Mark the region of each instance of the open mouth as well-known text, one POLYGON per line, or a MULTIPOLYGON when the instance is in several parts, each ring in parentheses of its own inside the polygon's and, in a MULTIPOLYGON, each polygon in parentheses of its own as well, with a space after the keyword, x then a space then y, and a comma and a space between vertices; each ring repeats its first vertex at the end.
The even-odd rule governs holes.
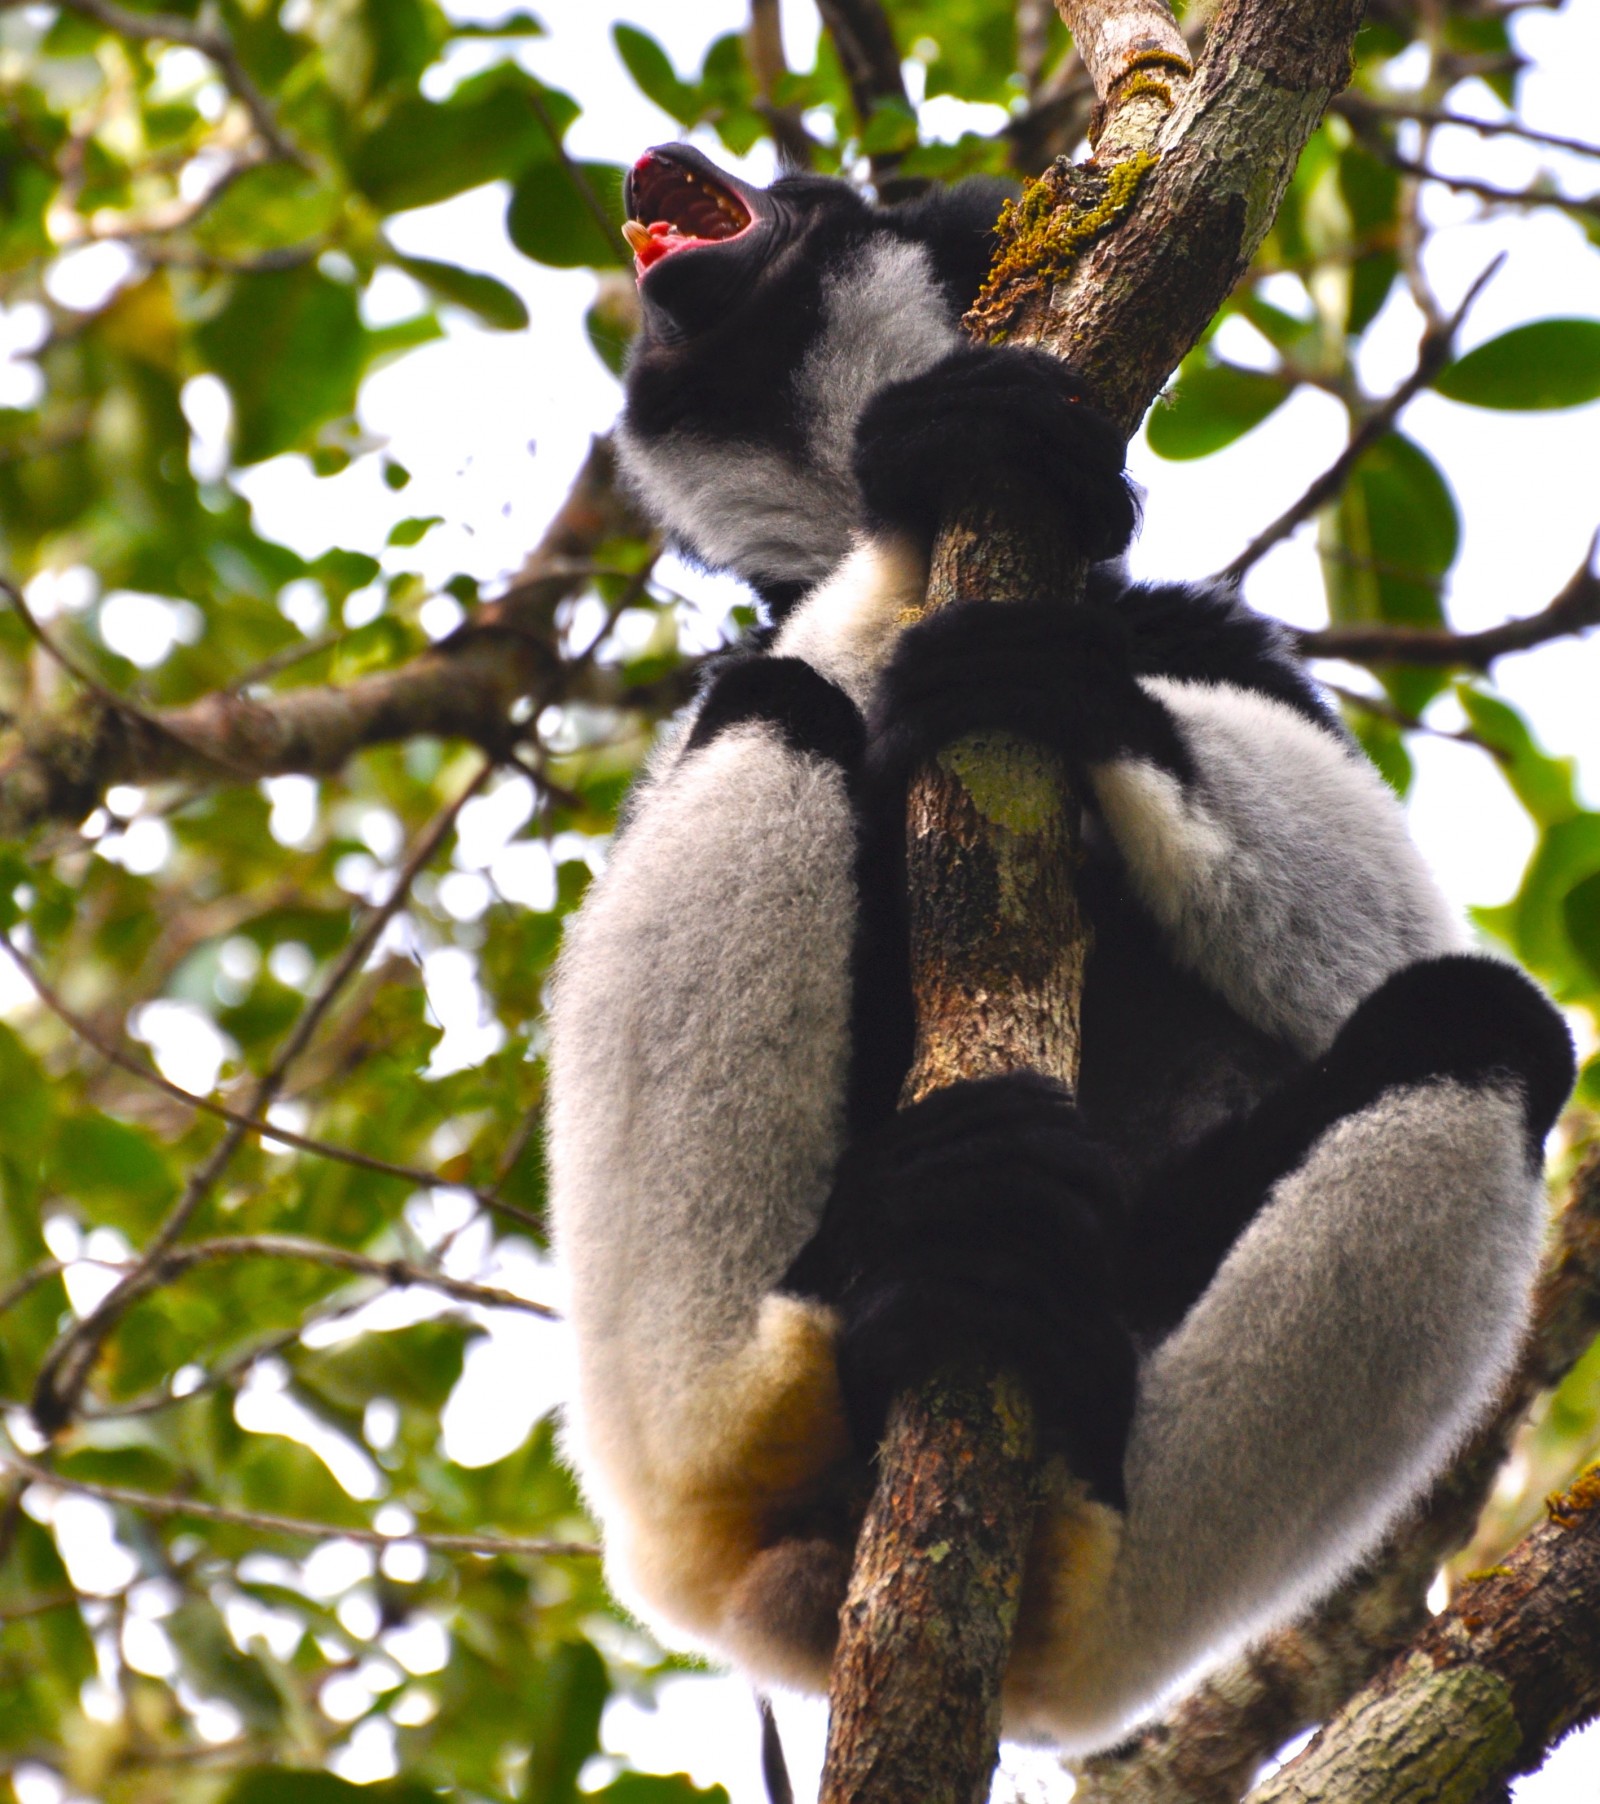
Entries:
POLYGON ((635 254, 635 270, 640 279, 655 264, 669 255, 726 241, 743 233, 753 222, 752 212, 734 190, 653 150, 645 154, 632 169, 627 186, 628 219, 622 224, 622 233, 635 254))

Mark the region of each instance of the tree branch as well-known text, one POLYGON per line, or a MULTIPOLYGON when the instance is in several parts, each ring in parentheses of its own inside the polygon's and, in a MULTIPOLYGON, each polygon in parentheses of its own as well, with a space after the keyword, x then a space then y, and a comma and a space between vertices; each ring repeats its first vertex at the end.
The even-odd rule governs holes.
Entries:
POLYGON ((363 1525, 342 1525, 271 1513, 236 1509, 178 1496, 160 1496, 127 1487, 65 1477, 6 1448, 0 1451, 0 1470, 22 1481, 93 1498, 155 1519, 176 1518, 215 1522, 260 1532, 317 1540, 343 1539, 379 1549, 406 1543, 418 1543, 435 1552, 494 1556, 513 1555, 542 1558, 597 1557, 598 1549, 590 1543, 432 1532, 416 1530, 395 1536, 363 1525))
POLYGON ((1538 131, 1515 120, 1488 120, 1401 99, 1380 100, 1357 90, 1349 90, 1335 99, 1330 109, 1359 124, 1371 121, 1413 122, 1426 127, 1461 127, 1485 136, 1502 135, 1580 155, 1600 157, 1600 144, 1538 131))
POLYGON ((1455 340, 1474 303, 1506 261, 1502 253, 1478 275, 1453 313, 1438 323, 1429 325, 1422 334, 1413 371, 1362 419, 1339 456, 1306 488, 1302 495, 1261 532, 1219 573, 1217 579, 1237 583, 1271 549, 1291 535, 1301 524, 1338 496, 1360 458, 1390 431, 1406 405, 1433 382, 1452 357, 1455 340))
POLYGON ((413 847, 386 902, 372 909, 350 939, 255 1088, 239 1122, 232 1122, 214 1149, 192 1172, 184 1190, 136 1262, 103 1299, 61 1335, 45 1356, 37 1376, 31 1409, 40 1431, 51 1436, 71 1419, 104 1341, 127 1310, 161 1283, 162 1262, 207 1197, 258 1118, 263 1116, 278 1093, 293 1062, 308 1045, 338 994, 365 962, 386 926, 407 900, 411 883, 444 843, 462 807, 481 788, 494 766, 486 760, 470 783, 437 814, 413 847))
POLYGON ((1340 626, 1299 633, 1298 642, 1303 656, 1341 659, 1368 664, 1456 665, 1486 671, 1495 659, 1600 625, 1600 573, 1594 566, 1600 543, 1598 532, 1584 561, 1548 606, 1531 615, 1507 621, 1498 626, 1465 633, 1384 624, 1340 626))
POLYGON ((470 1196, 482 1207, 495 1211, 543 1235, 546 1225, 539 1217, 480 1188, 316 1138, 235 1109, 211 1097, 192 1092, 173 1082, 151 1065, 100 1034, 66 1002, 4 929, 0 929, 0 949, 4 950, 34 990, 42 1004, 104 1061, 191 1109, 231 1123, 265 1139, 273 1140, 323 1158, 407 1181, 421 1188, 449 1188, 470 1196))
POLYGON ((180 779, 200 789, 289 772, 332 774, 363 748, 425 734, 468 741, 497 752, 521 734, 512 713, 519 700, 589 699, 620 703, 628 699, 620 678, 591 664, 563 664, 554 623, 558 606, 584 588, 598 546, 610 537, 644 537, 649 530, 617 483, 609 439, 597 437, 564 502, 506 595, 479 608, 458 632, 401 667, 340 687, 306 687, 267 697, 218 692, 182 708, 149 711, 108 693, 91 675, 77 672, 101 703, 19 723, 0 764, 0 837, 19 837, 45 820, 81 821, 111 784, 180 779))
MULTIPOLYGON (((892 25, 879 0, 818 0, 818 10, 843 68, 860 130, 866 130, 879 101, 893 101, 910 110, 910 100, 905 85, 892 25)), ((901 158, 895 154, 879 154, 870 158, 872 178, 882 198, 895 198, 894 173, 901 158)))
POLYGON ((1455 1603, 1422 1632, 1416 1643, 1342 1710, 1299 1755, 1250 1795, 1253 1804, 1480 1804, 1487 1798, 1507 1798, 1506 1780, 1536 1769, 1553 1741, 1600 1710, 1600 1470, 1591 1465, 1570 1489, 1547 1499, 1547 1520, 1530 1532, 1503 1563, 1465 1587, 1455 1603))
POLYGON ((245 109, 256 132, 275 157, 309 167, 308 157, 281 128, 271 107, 240 61, 236 48, 227 34, 174 14, 132 12, 107 0, 58 0, 66 9, 89 19, 121 36, 140 41, 162 41, 194 48, 214 64, 225 85, 245 109))

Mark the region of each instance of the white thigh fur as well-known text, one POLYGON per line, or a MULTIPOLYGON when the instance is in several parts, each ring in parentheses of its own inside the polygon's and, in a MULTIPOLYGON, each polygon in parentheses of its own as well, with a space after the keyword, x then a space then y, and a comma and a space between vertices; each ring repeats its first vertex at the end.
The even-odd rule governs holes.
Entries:
POLYGON ((646 793, 568 935, 552 1007, 551 1181, 554 1239, 568 1275, 581 1368, 569 1434, 634 1599, 715 1635, 717 1607, 711 1570, 741 1556, 725 1543, 759 1537, 761 1508, 799 1492, 843 1453, 827 1312, 769 1294, 815 1227, 842 1142, 849 1045, 854 826, 841 775, 828 762, 789 751, 769 726, 750 722, 685 755, 646 793))
POLYGON ((1200 1302, 1145 1367, 1127 1462, 1130 1509, 1102 1600, 1076 1616, 1013 1688, 1013 1720, 1078 1752, 1104 1745, 1194 1672, 1293 1616, 1331 1586, 1418 1495, 1486 1409, 1521 1340, 1545 1222, 1544 1185, 1528 1165, 1520 1094, 1440 1080, 1392 1091, 1327 1131, 1300 1167, 1280 1181, 1200 1302))
POLYGON ((1409 841, 1398 801, 1367 762, 1299 713, 1272 698, 1222 685, 1149 677, 1142 685, 1172 713, 1199 775, 1188 785, 1151 763, 1126 758, 1098 766, 1092 774, 1097 801, 1138 894, 1164 931, 1177 959, 1207 981, 1250 1021, 1312 1055, 1324 1051, 1356 1004, 1402 966, 1461 947, 1462 936, 1419 853, 1409 841))

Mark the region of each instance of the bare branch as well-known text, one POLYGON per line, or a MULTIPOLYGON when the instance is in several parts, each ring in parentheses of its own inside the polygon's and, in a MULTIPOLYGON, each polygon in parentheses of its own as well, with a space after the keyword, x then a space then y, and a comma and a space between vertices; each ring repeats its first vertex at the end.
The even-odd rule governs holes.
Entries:
MULTIPOLYGON (((911 109, 892 26, 879 0, 818 0, 818 10, 844 70, 858 124, 865 129, 879 101, 892 101, 911 109)), ((894 173, 899 156, 881 154, 870 159, 874 183, 885 198, 894 197, 894 173)))
POLYGON ((815 146, 796 107, 776 104, 775 93, 789 72, 783 48, 780 5, 782 0, 750 0, 750 14, 745 36, 747 58, 755 81, 762 115, 772 135, 781 165, 788 170, 808 170, 813 167, 815 146))
POLYGON ((1451 359, 1456 335, 1478 297, 1506 260, 1503 254, 1495 258, 1473 282, 1455 311, 1438 325, 1429 325, 1420 340, 1413 372, 1363 418, 1339 456, 1307 487, 1304 493, 1259 534, 1218 575, 1220 580, 1237 582, 1272 548, 1292 534, 1301 524, 1338 496, 1357 463, 1392 427, 1404 407, 1432 382, 1451 359))
POLYGON ((340 687, 307 687, 268 697, 219 692, 181 709, 144 710, 113 696, 102 705, 14 723, 16 740, 0 761, 0 835, 19 836, 45 820, 80 821, 99 801, 107 785, 179 779, 197 787, 291 772, 331 774, 366 747, 425 734, 477 743, 498 753, 520 733, 511 715, 520 699, 584 698, 626 704, 631 698, 617 673, 562 663, 555 627, 556 612, 586 581, 596 547, 609 538, 646 535, 647 527, 617 484, 609 439, 597 438, 560 509, 506 595, 479 608, 458 632, 401 667, 340 687))
POLYGON ((1538 131, 1516 120, 1487 120, 1402 99, 1381 100, 1352 89, 1337 97, 1329 109, 1359 124, 1369 121, 1410 121, 1430 128, 1461 127, 1485 136, 1502 135, 1580 155, 1600 157, 1600 144, 1538 131))
MULTIPOLYGON (((252 1128, 236 1121, 190 1176, 184 1190, 135 1265, 99 1303, 57 1339, 40 1366, 31 1407, 41 1433, 54 1434, 70 1419, 104 1340, 129 1308, 161 1283, 161 1261, 176 1242, 252 1128)), ((336 997, 364 963, 387 924, 406 902, 411 884, 449 836, 462 806, 481 788, 494 766, 486 760, 468 786, 438 813, 419 838, 398 875, 390 898, 370 911, 335 962, 317 995, 310 1001, 241 1112, 251 1124, 263 1116, 282 1085, 291 1065, 311 1040, 336 997)))
POLYGON ((1551 603, 1534 614, 1507 621, 1495 627, 1467 633, 1384 624, 1337 626, 1299 634, 1300 652, 1309 657, 1335 657, 1366 664, 1400 663, 1432 666, 1456 665, 1485 671, 1496 658, 1581 632, 1600 624, 1600 573, 1595 567, 1600 541, 1598 532, 1585 559, 1551 603))
POLYGON ((281 1534, 313 1540, 347 1540, 380 1549, 413 1542, 438 1553, 547 1558, 596 1558, 599 1550, 590 1543, 434 1532, 415 1530, 395 1536, 364 1525, 341 1525, 270 1513, 236 1509, 178 1496, 160 1496, 135 1489, 65 1477, 8 1449, 0 1450, 0 1470, 22 1481, 92 1498, 157 1519, 191 1519, 230 1525, 268 1534, 281 1534))
POLYGON ((307 156, 281 128, 269 103, 242 65, 231 39, 224 33, 175 14, 132 12, 107 0, 59 0, 66 9, 94 21, 121 36, 140 41, 160 41, 189 46, 208 58, 216 67, 226 86, 245 108, 255 130, 276 158, 307 166, 307 156))
POLYGON ((1446 186, 1454 191, 1476 195, 1492 203, 1524 208, 1551 206, 1585 219, 1600 220, 1600 195, 1580 197, 1566 195, 1552 188, 1506 189, 1480 179, 1443 173, 1423 163, 1401 155, 1379 141, 1372 145, 1387 163, 1399 173, 1446 186))
POLYGON ((517 1311, 555 1322, 562 1318, 554 1308, 499 1287, 453 1277, 433 1267, 401 1258, 384 1258, 300 1236, 261 1234, 215 1238, 170 1248, 154 1261, 154 1281, 158 1286, 202 1265, 249 1258, 296 1260, 319 1264, 374 1278, 393 1289, 415 1286, 431 1289, 464 1304, 517 1311))

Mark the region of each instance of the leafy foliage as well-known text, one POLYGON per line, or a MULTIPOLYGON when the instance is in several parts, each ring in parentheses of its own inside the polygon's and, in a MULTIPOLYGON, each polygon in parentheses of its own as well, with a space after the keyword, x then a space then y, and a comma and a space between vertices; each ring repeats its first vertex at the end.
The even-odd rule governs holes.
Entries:
MULTIPOLYGON (((525 1542, 584 1543, 591 1533, 538 1403, 553 1393, 553 1331, 458 1284, 552 1295, 542 1256, 542 1002, 563 924, 599 861, 630 773, 682 689, 686 620, 643 538, 604 531, 546 629, 558 676, 483 734, 500 764, 478 790, 482 750, 420 735, 298 779, 98 785, 0 851, 0 925, 52 989, 0 1020, 0 1394, 12 1442, 77 1491, 0 1478, 0 1767, 44 1766, 77 1795, 119 1804, 470 1800, 686 1804, 726 1794, 623 1769, 602 1745, 605 1705, 669 1668, 620 1618, 586 1552, 529 1553, 525 1542), (40 1449, 23 1417, 51 1350, 181 1207, 180 1249, 206 1244, 205 1261, 165 1269, 117 1316, 63 1435, 40 1449), (311 1145, 244 1135, 150 1081, 151 1047, 182 1084, 217 1096, 311 1145), (486 1393, 511 1432, 467 1466, 439 1422, 486 1393), (518 1545, 472 1555, 428 1537, 503 1536, 518 1545), (114 1551, 88 1577, 85 1520, 114 1551), (355 936, 391 913, 369 956, 355 936), (431 822, 437 850, 405 869, 431 822), (388 1547, 340 1539, 377 1526, 388 1547)), ((373 375, 448 334, 547 332, 545 271, 598 271, 590 341, 615 370, 634 314, 616 223, 625 140, 594 157, 600 102, 544 80, 539 19, 464 22, 437 0, 173 0, 202 47, 118 32, 67 6, 0 9, 0 297, 16 344, 0 406, 0 559, 84 684, 0 609, 0 764, 101 709, 94 684, 148 711, 214 698, 232 710, 405 672, 456 622, 482 619, 477 576, 424 577, 448 500, 415 482, 368 425, 373 375), (270 537, 252 510, 248 471, 291 456, 325 476, 365 468, 394 506, 381 528, 308 553, 270 537), (488 191, 514 248, 491 270, 426 251, 425 209, 474 205, 488 191), (237 75, 204 51, 213 29, 233 44, 237 75), (112 271, 85 299, 72 271, 112 271)), ((614 26, 617 67, 645 100, 716 153, 762 150, 776 116, 798 123, 818 169, 855 171, 872 154, 909 183, 1071 150, 1073 67, 1055 26, 1038 70, 1019 76, 1016 10, 999 0, 895 0, 886 11, 930 98, 991 108, 945 115, 885 100, 860 120, 826 38, 809 67, 757 74, 739 32, 682 55, 631 21, 614 26)), ((1157 454, 1200 460, 1245 437, 1306 387, 1338 402, 1354 434, 1383 408, 1359 378, 1363 347, 1408 280, 1414 194, 1394 168, 1395 129, 1356 113, 1328 120, 1308 150, 1260 258, 1147 427, 1157 454)), ((1537 840, 1516 897, 1478 918, 1579 1012, 1600 1009, 1600 816, 1525 719, 1484 680, 1389 662, 1351 718, 1378 762, 1403 787, 1415 719, 1440 697, 1502 773, 1537 840)), ((1446 625, 1463 536, 1451 478, 1391 416, 1315 515, 1330 620, 1376 627, 1446 625)), ((1509 329, 1433 374, 1437 394, 1472 408, 1575 408, 1600 396, 1600 321, 1551 317, 1509 329)), ((1426 94, 1445 105, 1460 71, 1481 70, 1509 106, 1519 78, 1504 18, 1446 5, 1426 94)), ((1600 1436, 1600 1370, 1586 1362, 1538 1429, 1537 1472, 1550 1482, 1600 1436)), ((1411 14, 1391 7, 1363 35, 1355 94, 1385 97, 1411 14)), ((1582 1100, 1600 1111, 1600 1066, 1590 1061, 1582 1100)))

